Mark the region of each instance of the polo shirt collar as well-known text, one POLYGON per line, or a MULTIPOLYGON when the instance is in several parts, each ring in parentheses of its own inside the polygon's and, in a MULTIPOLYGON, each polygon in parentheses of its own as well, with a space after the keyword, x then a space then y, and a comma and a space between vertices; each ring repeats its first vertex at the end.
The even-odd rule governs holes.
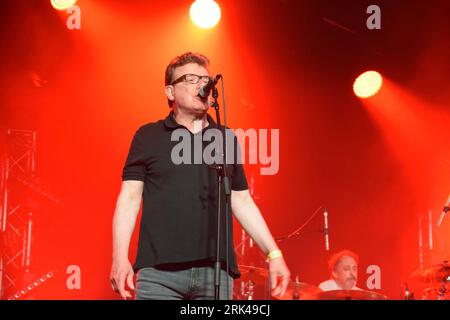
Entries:
MULTIPOLYGON (((174 116, 173 109, 165 119, 164 121, 164 125, 169 129, 174 129, 182 127, 185 128, 184 126, 177 123, 174 116)), ((207 114, 207 119, 209 123, 208 127, 204 128, 217 128, 217 124, 209 114, 207 114)))

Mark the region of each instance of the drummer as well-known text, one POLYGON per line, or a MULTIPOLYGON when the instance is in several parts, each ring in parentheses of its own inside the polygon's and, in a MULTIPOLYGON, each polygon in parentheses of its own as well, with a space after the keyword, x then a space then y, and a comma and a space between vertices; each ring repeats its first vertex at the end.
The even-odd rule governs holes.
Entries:
POLYGON ((330 279, 323 282, 319 284, 319 288, 323 291, 340 290, 362 290, 356 286, 357 282, 358 266, 359 259, 357 254, 349 250, 343 250, 331 256, 328 262, 328 267, 330 275, 330 279))

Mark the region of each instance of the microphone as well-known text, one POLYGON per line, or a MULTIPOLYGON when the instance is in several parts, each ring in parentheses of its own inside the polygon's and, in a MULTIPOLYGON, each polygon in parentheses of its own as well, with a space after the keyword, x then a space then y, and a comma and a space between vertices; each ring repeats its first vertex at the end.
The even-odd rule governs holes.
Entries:
POLYGON ((432 212, 433 211, 429 210, 428 215, 428 237, 429 249, 432 250, 433 250, 433 233, 432 216, 432 212))
POLYGON ((244 229, 242 229, 241 244, 242 242, 241 251, 241 256, 244 257, 245 253, 245 245, 246 237, 246 233, 244 229))
POLYGON ((328 213, 326 208, 325 207, 324 214, 324 227, 325 243, 325 247, 326 251, 329 251, 329 243, 328 226, 328 213))
POLYGON ((446 212, 450 211, 450 194, 445 205, 442 212, 439 220, 437 225, 440 226, 443 220, 446 213, 446 212))
POLYGON ((207 99, 210 94, 211 90, 214 88, 221 76, 219 73, 215 78, 210 78, 210 79, 207 84, 203 86, 199 89, 198 96, 203 99, 207 99))

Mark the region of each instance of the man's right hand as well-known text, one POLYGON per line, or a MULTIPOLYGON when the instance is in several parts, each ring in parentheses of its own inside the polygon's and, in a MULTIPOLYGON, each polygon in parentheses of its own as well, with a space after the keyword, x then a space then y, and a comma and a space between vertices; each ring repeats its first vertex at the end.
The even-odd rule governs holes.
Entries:
POLYGON ((123 299, 132 298, 131 293, 125 288, 127 287, 132 290, 135 291, 133 280, 134 282, 134 272, 132 267, 128 259, 123 259, 121 260, 114 260, 112 265, 110 278, 113 290, 116 292, 118 292, 123 299))

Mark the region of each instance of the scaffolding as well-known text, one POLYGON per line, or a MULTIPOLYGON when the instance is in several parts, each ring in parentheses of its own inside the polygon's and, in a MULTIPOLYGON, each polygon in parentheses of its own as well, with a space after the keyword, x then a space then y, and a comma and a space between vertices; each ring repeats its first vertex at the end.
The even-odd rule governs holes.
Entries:
POLYGON ((30 268, 32 259, 33 219, 33 211, 25 204, 26 198, 20 196, 20 188, 24 188, 23 183, 29 181, 33 181, 36 173, 36 148, 37 136, 36 131, 26 130, 8 129, 6 133, 6 152, 1 157, 0 194, 0 242, 1 246, 0 255, 0 299, 4 299, 7 293, 17 291, 21 285, 18 281, 18 275, 24 272, 28 272, 30 268))

